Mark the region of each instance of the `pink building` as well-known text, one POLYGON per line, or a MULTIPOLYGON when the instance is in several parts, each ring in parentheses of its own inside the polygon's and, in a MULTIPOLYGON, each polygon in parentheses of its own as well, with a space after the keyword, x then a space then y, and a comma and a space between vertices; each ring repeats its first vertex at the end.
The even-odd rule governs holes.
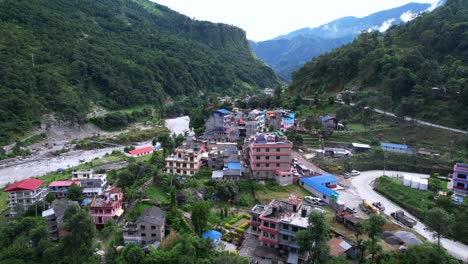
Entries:
POLYGON ((293 175, 291 172, 291 155, 293 144, 280 132, 273 133, 259 133, 255 136, 251 136, 249 146, 249 153, 248 151, 252 179, 273 179, 279 183, 277 184, 284 185, 291 184, 293 175))
POLYGON ((117 219, 122 215, 124 211, 122 207, 123 199, 123 194, 120 188, 111 188, 107 190, 101 195, 94 197, 90 205, 90 213, 93 219, 96 226, 102 226, 106 224, 109 219, 117 219))
POLYGON ((468 164, 459 163, 455 163, 453 171, 454 169, 452 184, 453 190, 456 194, 467 195, 468 193, 468 164))

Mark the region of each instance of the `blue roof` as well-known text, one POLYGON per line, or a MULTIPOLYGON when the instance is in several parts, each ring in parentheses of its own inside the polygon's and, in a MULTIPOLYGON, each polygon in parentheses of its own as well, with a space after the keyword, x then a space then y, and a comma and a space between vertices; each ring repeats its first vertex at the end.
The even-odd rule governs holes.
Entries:
POLYGON ((93 201, 90 199, 84 199, 82 203, 82 205, 86 206, 87 205, 91 203, 93 201))
POLYGON ((220 232, 213 230, 209 230, 211 231, 207 231, 202 234, 202 238, 208 238, 212 240, 217 240, 221 239, 222 235, 220 232))
POLYGON ((241 165, 240 162, 227 162, 227 165, 228 169, 233 170, 239 170, 241 169, 241 165))
POLYGON ((397 148, 398 149, 408 149, 408 146, 406 145, 401 144, 385 143, 381 143, 381 147, 397 148))
POLYGON ((330 175, 322 175, 320 176, 316 176, 304 178, 300 178, 299 180, 310 186, 315 189, 327 196, 330 197, 334 195, 338 196, 339 194, 331 189, 322 184, 331 183, 336 183, 336 179, 334 176, 330 175))
POLYGON ((289 114, 289 118, 290 118, 294 119, 295 117, 295 113, 294 112, 290 112, 289 114))
POLYGON ((334 117, 330 116, 321 116, 320 118, 322 122, 325 122, 331 119, 334 119, 334 117))
POLYGON ((294 118, 290 118, 286 117, 288 118, 284 118, 284 123, 287 123, 285 124, 292 123, 290 124, 294 123, 294 118))
POLYGON ((224 115, 230 114, 231 112, 225 109, 219 109, 214 112, 217 113, 224 115))

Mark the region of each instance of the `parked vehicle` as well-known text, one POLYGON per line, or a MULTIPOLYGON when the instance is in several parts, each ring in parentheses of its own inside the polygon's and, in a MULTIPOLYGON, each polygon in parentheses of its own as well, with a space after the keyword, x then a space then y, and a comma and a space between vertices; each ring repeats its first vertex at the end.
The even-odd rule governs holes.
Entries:
POLYGON ((376 202, 372 203, 372 205, 379 209, 382 213, 383 212, 385 211, 385 207, 380 203, 382 202, 376 202))
POLYGON ((347 172, 345 173, 344 174, 344 178, 347 179, 351 178, 351 173, 347 172))
POLYGON ((364 199, 362 203, 360 205, 361 209, 365 212, 369 214, 374 213, 380 213, 380 211, 377 207, 373 206, 371 202, 367 200, 364 199))
POLYGON ((352 175, 350 176, 356 176, 360 175, 360 172, 356 170, 352 170, 350 174, 352 175))
POLYGON ((393 212, 390 214, 394 219, 403 224, 411 228, 415 226, 417 223, 415 220, 405 215, 403 211, 399 210, 394 212, 393 212))
POLYGON ((304 198, 306 202, 310 203, 314 205, 324 204, 322 203, 324 203, 322 199, 317 197, 309 196, 305 196, 304 198))

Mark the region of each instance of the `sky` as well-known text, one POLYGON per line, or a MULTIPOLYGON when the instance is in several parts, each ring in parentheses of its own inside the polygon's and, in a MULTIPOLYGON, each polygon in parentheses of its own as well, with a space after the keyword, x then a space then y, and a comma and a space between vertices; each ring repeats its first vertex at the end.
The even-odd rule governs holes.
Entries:
POLYGON ((286 1, 282 0, 151 0, 166 6, 178 12, 199 20, 205 20, 213 22, 219 22, 237 26, 245 30, 247 34, 247 38, 256 41, 261 41, 271 39, 280 35, 286 34, 292 31, 306 27, 316 27, 342 17, 347 16, 363 17, 376 12, 401 6, 411 2, 428 3, 434 4, 440 0, 290 0, 286 1))

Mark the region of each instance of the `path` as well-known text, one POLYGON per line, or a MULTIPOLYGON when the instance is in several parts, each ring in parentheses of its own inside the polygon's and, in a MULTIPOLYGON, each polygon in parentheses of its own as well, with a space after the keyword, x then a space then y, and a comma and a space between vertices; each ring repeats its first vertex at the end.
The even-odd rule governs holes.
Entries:
MULTIPOLYGON (((373 190, 372 184, 375 179, 383 175, 383 171, 377 170, 375 171, 371 171, 361 172, 360 176, 353 177, 351 181, 352 185, 357 193, 362 199, 366 199, 372 201, 380 201, 385 206, 386 210, 385 212, 389 213, 397 210, 401 210, 405 212, 405 214, 414 219, 417 220, 417 224, 412 228, 429 241, 434 241, 430 232, 427 231, 425 225, 416 218, 400 207, 373 190)), ((453 256, 464 261, 468 261, 468 246, 460 242, 447 239, 441 239, 441 245, 453 256)), ((396 171, 386 171, 386 176, 407 175, 422 175, 420 174, 396 171)))

